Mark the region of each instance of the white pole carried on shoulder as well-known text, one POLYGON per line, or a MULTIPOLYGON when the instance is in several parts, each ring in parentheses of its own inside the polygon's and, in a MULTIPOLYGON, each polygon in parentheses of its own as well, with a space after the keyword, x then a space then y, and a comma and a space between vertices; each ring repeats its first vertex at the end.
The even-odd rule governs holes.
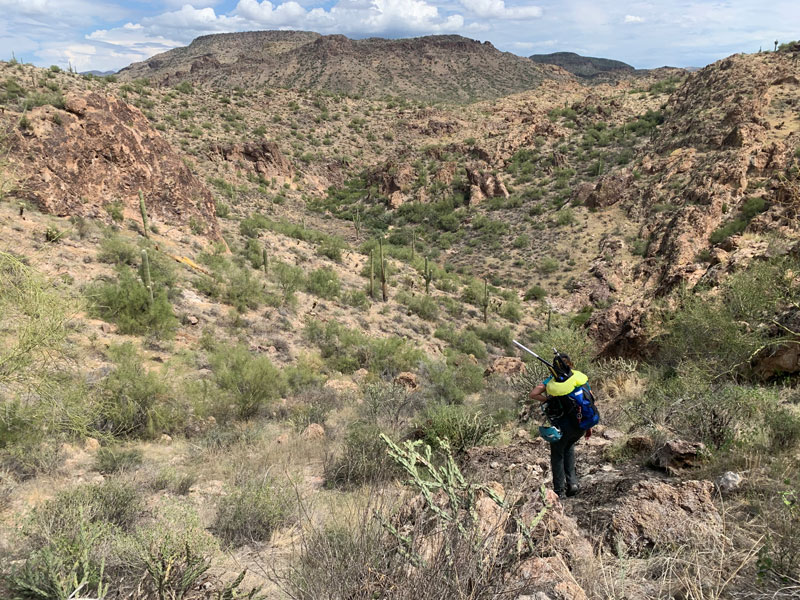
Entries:
POLYGON ((546 365, 549 369, 553 370, 553 365, 528 348, 516 340, 512 340, 512 343, 522 350, 528 353, 533 356, 546 365))

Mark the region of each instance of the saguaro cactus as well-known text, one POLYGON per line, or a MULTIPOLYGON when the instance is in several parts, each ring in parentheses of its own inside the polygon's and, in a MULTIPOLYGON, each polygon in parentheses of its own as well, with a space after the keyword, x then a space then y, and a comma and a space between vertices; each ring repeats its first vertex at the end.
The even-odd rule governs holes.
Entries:
POLYGON ((262 248, 262 265, 265 275, 268 275, 268 255, 266 246, 265 246, 263 247, 262 248))
POLYGON ((489 296, 488 283, 487 279, 484 279, 484 296, 482 300, 483 316, 483 320, 485 324, 487 321, 487 316, 489 304, 489 296))
POLYGON ((413 264, 413 262, 415 257, 416 249, 416 232, 412 232, 412 236, 411 255, 411 260, 413 264))
POLYGON ((370 250, 369 258, 370 262, 370 282, 369 291, 371 299, 374 300, 375 296, 374 291, 374 250, 370 250))
POLYGON ((138 192, 140 209, 142 220, 144 236, 149 238, 149 229, 147 213, 145 201, 143 193, 141 189, 138 192))
POLYGON ((146 250, 142 250, 141 257, 142 261, 141 266, 141 277, 145 286, 149 292, 150 302, 151 306, 154 300, 154 295, 148 255, 146 250))
POLYGON ((426 294, 429 294, 429 286, 433 276, 432 270, 429 267, 428 263, 428 259, 426 256, 424 265, 423 276, 425 283, 425 290, 426 294))
POLYGON ((386 270, 386 261, 384 257, 383 246, 383 242, 382 237, 379 241, 379 262, 381 285, 382 295, 382 299, 385 303, 388 299, 387 291, 386 270))

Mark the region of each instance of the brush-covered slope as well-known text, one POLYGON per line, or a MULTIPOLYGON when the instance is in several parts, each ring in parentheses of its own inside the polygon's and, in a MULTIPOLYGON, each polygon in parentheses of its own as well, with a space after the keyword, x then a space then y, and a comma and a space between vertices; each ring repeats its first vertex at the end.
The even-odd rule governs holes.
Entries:
POLYGON ((610 72, 632 72, 636 69, 630 65, 621 61, 603 58, 583 56, 572 52, 557 52, 546 54, 535 54, 528 57, 533 61, 542 64, 556 65, 580 77, 589 78, 610 72))
POLYGON ((497 50, 493 45, 454 35, 434 36, 406 39, 379 39, 352 40, 340 35, 321 36, 313 33, 264 31, 200 37, 187 47, 173 50, 123 69, 119 76, 126 80, 145 78, 161 83, 174 84, 184 81, 213 84, 218 87, 254 87, 258 86, 300 88, 375 97, 398 96, 410 99, 463 102, 498 97, 537 87, 544 79, 568 77, 563 71, 534 63, 524 58, 497 50))

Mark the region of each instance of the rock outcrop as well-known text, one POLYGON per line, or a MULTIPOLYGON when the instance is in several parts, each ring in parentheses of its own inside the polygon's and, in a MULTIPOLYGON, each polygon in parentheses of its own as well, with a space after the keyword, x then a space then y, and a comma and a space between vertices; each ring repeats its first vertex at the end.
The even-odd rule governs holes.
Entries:
POLYGON ((97 93, 71 93, 66 96, 64 110, 48 105, 34 108, 25 115, 31 126, 24 129, 17 128, 9 138, 10 158, 21 182, 17 193, 36 203, 42 211, 64 216, 108 218, 107 205, 118 203, 138 216, 138 191, 143 190, 149 214, 156 219, 170 223, 200 225, 212 238, 220 236, 211 194, 140 111, 119 99, 97 93))
POLYGON ((244 165, 248 170, 264 177, 279 177, 290 179, 294 176, 294 169, 291 163, 282 153, 276 143, 264 140, 258 140, 249 142, 223 145, 217 144, 209 146, 208 153, 211 159, 219 158, 226 161, 244 165))

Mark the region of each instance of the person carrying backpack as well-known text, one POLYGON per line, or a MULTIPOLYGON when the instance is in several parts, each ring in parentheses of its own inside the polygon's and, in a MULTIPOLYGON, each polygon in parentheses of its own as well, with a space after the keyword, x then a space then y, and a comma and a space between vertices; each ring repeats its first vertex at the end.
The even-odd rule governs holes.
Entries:
POLYGON ((556 352, 552 365, 546 362, 552 374, 529 393, 531 399, 541 402, 543 411, 549 419, 551 425, 540 427, 540 433, 544 439, 550 443, 553 489, 560 498, 575 496, 579 491, 575 460, 574 446, 582 437, 591 435, 591 428, 599 422, 599 416, 588 381, 588 377, 583 373, 574 369, 570 356, 556 352))

